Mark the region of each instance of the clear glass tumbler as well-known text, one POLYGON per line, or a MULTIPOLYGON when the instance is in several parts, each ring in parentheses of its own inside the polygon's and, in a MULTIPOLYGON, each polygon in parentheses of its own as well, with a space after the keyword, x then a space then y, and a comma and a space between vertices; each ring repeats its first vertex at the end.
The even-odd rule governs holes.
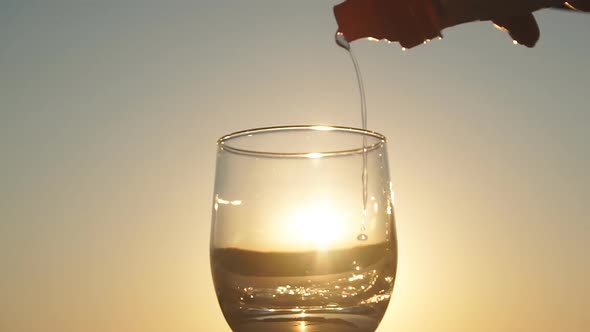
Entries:
POLYGON ((393 290, 397 263, 397 248, 393 209, 392 187, 389 176, 385 137, 375 132, 352 128, 325 126, 289 126, 247 130, 223 136, 218 142, 210 250, 212 274, 218 300, 226 320, 234 332, 266 331, 281 332, 300 331, 315 332, 374 332, 383 317, 393 290))

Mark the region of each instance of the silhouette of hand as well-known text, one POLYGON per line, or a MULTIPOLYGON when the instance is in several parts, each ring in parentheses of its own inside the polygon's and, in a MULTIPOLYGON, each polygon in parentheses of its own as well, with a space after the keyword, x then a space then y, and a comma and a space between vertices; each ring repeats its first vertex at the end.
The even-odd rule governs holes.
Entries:
POLYGON ((539 28, 533 14, 537 10, 550 7, 577 9, 586 11, 590 10, 590 0, 571 0, 567 2, 552 0, 439 0, 443 9, 446 13, 449 26, 480 20, 490 20, 498 27, 508 32, 513 40, 528 47, 533 47, 538 40, 540 35, 539 28))
POLYGON ((361 38, 370 37, 392 41, 398 41, 404 47, 409 48, 420 44, 427 40, 440 36, 444 28, 474 21, 487 20, 491 21, 498 27, 507 31, 515 41, 528 47, 533 47, 539 39, 539 29, 532 12, 540 9, 551 7, 585 11, 590 11, 590 0, 570 0, 566 2, 562 0, 347 0, 333 8, 339 26, 338 30, 349 42, 361 38))

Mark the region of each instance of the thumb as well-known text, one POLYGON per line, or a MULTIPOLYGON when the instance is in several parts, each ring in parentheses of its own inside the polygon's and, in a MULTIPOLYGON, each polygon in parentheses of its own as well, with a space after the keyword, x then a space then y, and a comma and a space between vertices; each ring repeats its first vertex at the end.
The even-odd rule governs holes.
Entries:
POLYGON ((528 47, 533 47, 539 39, 540 33, 537 23, 532 13, 518 15, 505 18, 492 19, 493 23, 500 28, 507 31, 513 40, 528 47))

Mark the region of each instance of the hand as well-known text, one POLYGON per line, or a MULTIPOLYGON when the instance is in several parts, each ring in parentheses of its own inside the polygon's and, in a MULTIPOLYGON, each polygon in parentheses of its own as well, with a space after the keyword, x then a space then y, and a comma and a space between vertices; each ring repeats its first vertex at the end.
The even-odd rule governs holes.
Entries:
POLYGON ((484 20, 490 20, 499 28, 505 30, 509 33, 513 40, 528 47, 533 47, 538 40, 540 35, 539 28, 533 14, 533 12, 543 8, 552 7, 559 7, 589 11, 590 9, 590 0, 571 0, 567 2, 557 0, 438 0, 444 16, 446 16, 447 26, 451 26, 473 21, 484 20))
POLYGON ((515 41, 529 47, 533 47, 539 39, 539 28, 533 15, 534 11, 544 8, 552 7, 576 9, 584 11, 590 11, 590 0, 570 0, 566 3, 562 0, 347 0, 333 8, 339 27, 338 31, 342 33, 349 42, 360 38, 371 37, 393 41, 398 41, 404 47, 409 48, 421 44, 426 40, 441 36, 441 32, 444 28, 474 21, 485 20, 490 20, 498 27, 507 31, 515 41))

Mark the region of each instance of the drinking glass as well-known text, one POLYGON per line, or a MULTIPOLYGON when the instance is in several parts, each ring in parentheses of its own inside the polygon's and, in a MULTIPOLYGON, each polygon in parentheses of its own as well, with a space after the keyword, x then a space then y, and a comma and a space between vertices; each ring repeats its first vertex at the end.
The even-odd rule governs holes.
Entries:
POLYGON ((218 140, 210 251, 211 267, 217 298, 225 318, 234 332, 332 332, 374 332, 385 313, 393 289, 397 264, 397 245, 394 221, 392 187, 389 176, 385 136, 374 132, 352 128, 329 126, 286 126, 246 130, 227 135, 218 140))

